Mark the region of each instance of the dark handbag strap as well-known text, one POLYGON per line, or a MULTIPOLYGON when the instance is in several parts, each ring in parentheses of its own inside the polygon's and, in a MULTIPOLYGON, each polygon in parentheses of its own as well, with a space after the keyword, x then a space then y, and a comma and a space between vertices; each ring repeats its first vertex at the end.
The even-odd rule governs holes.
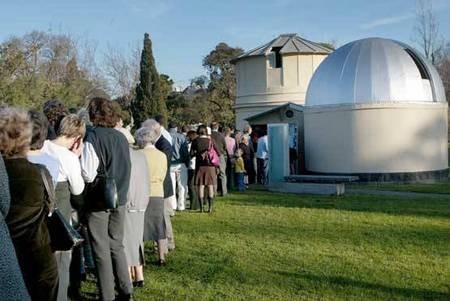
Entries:
POLYGON ((43 169, 45 167, 41 167, 40 170, 40 172, 44 185, 47 195, 48 200, 47 204, 49 212, 49 214, 53 213, 54 209, 55 211, 56 197, 55 192, 53 188, 53 184, 50 184, 49 180, 43 169))
POLYGON ((97 134, 94 127, 94 130, 92 131, 94 136, 94 141, 96 145, 97 151, 98 149, 98 154, 97 154, 100 158, 101 164, 102 164, 105 177, 108 177, 107 167, 106 166, 106 162, 100 147, 100 145, 97 134))

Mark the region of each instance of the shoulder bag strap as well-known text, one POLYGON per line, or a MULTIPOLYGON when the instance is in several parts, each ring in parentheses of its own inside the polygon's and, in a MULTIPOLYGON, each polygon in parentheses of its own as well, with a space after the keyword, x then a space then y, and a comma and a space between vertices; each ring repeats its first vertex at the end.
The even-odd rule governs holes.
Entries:
POLYGON ((101 150, 100 145, 97 134, 95 131, 95 127, 93 131, 92 131, 94 135, 94 140, 97 146, 98 154, 97 154, 100 158, 100 160, 103 166, 103 170, 106 177, 108 177, 107 167, 106 166, 106 162, 104 158, 103 154, 101 150))
POLYGON ((43 169, 43 167, 40 167, 40 171, 41 177, 43 181, 44 185, 47 194, 48 202, 47 200, 47 205, 49 210, 49 214, 51 215, 55 209, 56 199, 55 192, 53 186, 48 180, 48 178, 43 169))

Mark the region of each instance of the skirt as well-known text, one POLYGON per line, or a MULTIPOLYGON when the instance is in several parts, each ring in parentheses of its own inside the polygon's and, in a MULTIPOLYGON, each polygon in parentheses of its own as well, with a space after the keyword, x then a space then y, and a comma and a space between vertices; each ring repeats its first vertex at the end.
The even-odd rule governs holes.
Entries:
POLYGON ((144 241, 157 241, 166 238, 166 227, 164 219, 164 197, 150 197, 149 203, 145 212, 144 231, 144 241))
POLYGON ((213 166, 200 166, 197 171, 196 173, 195 180, 195 184, 196 186, 203 185, 207 186, 208 185, 212 185, 216 186, 217 184, 217 177, 216 168, 213 166))
POLYGON ((127 210, 125 214, 124 225, 124 247, 126 258, 127 258, 128 266, 138 266, 144 264, 144 254, 143 239, 145 211, 131 211, 127 210))

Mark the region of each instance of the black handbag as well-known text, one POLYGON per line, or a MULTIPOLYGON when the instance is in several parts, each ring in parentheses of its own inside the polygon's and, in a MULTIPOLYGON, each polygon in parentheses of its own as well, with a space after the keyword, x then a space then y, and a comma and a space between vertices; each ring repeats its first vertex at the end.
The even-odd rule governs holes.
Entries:
POLYGON ((49 232, 51 243, 51 247, 53 251, 66 251, 70 250, 74 247, 78 246, 84 242, 84 240, 80 235, 70 224, 59 210, 58 208, 54 207, 56 198, 54 192, 46 174, 44 172, 41 168, 41 174, 44 185, 46 191, 47 203, 49 214, 47 218, 47 225, 49 232))
POLYGON ((95 135, 95 141, 97 145, 97 152, 100 158, 100 162, 102 166, 103 173, 99 173, 96 177, 92 183, 88 183, 86 187, 87 202, 87 206, 88 210, 95 211, 105 211, 118 208, 118 198, 117 187, 116 182, 114 178, 109 176, 107 171, 106 162, 100 148, 97 137, 95 132, 93 130, 93 134, 95 135))

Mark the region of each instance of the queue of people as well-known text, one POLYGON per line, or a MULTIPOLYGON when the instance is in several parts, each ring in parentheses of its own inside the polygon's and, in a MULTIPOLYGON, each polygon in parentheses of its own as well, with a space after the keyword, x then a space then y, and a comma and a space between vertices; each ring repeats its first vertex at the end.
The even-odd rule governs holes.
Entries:
POLYGON ((157 257, 156 264, 163 267, 167 264, 167 254, 176 248, 171 219, 178 211, 189 209, 213 214, 216 195, 224 196, 233 188, 242 191, 257 178, 260 183, 265 184, 267 163, 267 136, 260 138, 255 156, 250 127, 246 127, 242 135, 230 128, 221 129, 219 123, 194 127, 169 124, 168 131, 164 128, 165 120, 161 115, 144 121, 134 136, 124 127, 120 109, 109 99, 95 98, 77 114, 71 114, 60 101, 48 101, 41 112, 24 110, 6 106, 0 107, 0 231, 2 242, 0 257, 0 288, 3 300, 81 300, 81 282, 88 266, 95 274, 101 300, 133 300, 133 290, 144 286, 145 242, 152 243, 157 257), (84 243, 74 245, 67 249, 56 248, 54 243, 60 234, 48 220, 57 212, 69 227, 76 227, 84 243), (258 161, 258 174, 255 170, 254 158, 258 161))

